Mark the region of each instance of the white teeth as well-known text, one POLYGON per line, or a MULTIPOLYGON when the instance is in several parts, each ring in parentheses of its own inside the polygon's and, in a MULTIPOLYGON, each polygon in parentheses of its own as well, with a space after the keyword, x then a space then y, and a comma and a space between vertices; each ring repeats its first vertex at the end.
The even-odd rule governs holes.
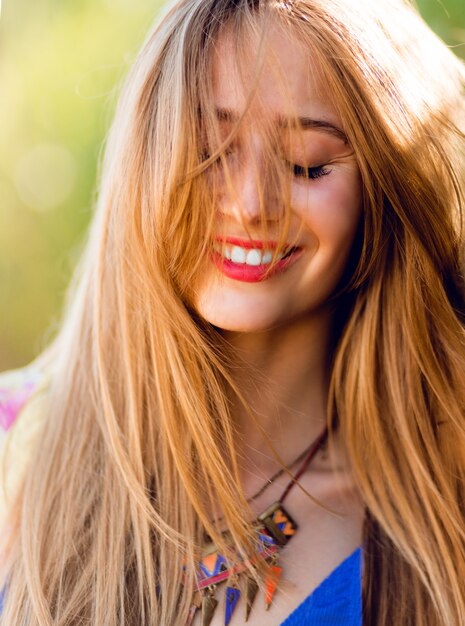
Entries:
MULTIPOLYGON (((246 249, 240 246, 234 245, 225 245, 217 244, 214 249, 226 259, 238 264, 246 264, 252 266, 256 266, 270 264, 273 258, 273 253, 269 250, 263 250, 254 248, 250 249, 246 249)), ((277 260, 279 260, 285 256, 287 250, 285 250, 278 256, 277 260)))
POLYGON ((271 263, 272 259, 272 255, 271 251, 268 250, 264 252, 262 256, 262 262, 263 264, 267 264, 271 263))
POLYGON ((257 266, 261 264, 262 262, 262 255, 260 251, 256 249, 252 249, 248 251, 246 258, 246 264, 253 266, 257 266))
POLYGON ((230 260, 235 263, 242 264, 246 263, 246 252, 243 247, 237 246, 232 246, 231 249, 231 253, 230 260))

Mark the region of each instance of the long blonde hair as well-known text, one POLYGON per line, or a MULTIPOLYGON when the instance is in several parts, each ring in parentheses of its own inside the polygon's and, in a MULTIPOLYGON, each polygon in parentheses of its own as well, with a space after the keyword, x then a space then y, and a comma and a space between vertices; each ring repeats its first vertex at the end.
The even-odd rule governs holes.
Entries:
POLYGON ((363 586, 364 624, 376 626, 461 626, 465 612, 465 356, 462 213, 464 198, 464 67, 424 24, 409 4, 400 0, 180 0, 168 7, 148 38, 126 81, 105 151, 97 210, 61 330, 43 360, 51 372, 43 430, 12 512, 1 572, 6 592, 1 624, 56 626, 79 624, 180 626, 184 621, 192 598, 197 550, 204 530, 221 544, 221 536, 207 514, 211 502, 218 503, 236 544, 252 556, 254 535, 247 520, 250 511, 239 481, 233 428, 226 391, 233 385, 220 335, 193 312, 189 291, 211 228, 207 188, 202 183, 202 106, 208 107, 210 50, 225 24, 234 29, 238 43, 248 28, 266 35, 266 21, 273 18, 296 35, 320 64, 358 161, 364 189, 364 216, 340 302, 341 319, 334 351, 328 413, 331 428, 340 428, 366 507, 363 586), (180 583, 185 566, 186 585, 180 583))

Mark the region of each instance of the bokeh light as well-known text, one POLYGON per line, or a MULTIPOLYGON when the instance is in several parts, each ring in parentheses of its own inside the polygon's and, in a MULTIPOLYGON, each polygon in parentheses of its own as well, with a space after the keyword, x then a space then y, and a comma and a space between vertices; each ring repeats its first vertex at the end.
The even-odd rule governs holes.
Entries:
POLYGON ((46 211, 54 209, 63 204, 70 196, 74 188, 76 177, 76 162, 69 149, 56 144, 41 144, 28 149, 19 161, 15 171, 16 188, 20 199, 24 205, 38 211, 46 211))

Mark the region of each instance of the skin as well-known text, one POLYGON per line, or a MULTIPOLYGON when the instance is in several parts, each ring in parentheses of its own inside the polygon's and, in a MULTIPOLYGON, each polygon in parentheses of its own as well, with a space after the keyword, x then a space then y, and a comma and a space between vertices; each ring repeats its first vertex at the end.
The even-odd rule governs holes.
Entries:
MULTIPOLYGON (((300 257, 288 270, 262 282, 246 283, 226 277, 207 258, 197 293, 196 309, 207 321, 220 328, 236 352, 240 365, 234 375, 283 460, 289 463, 315 439, 325 425, 328 384, 327 369, 332 313, 328 300, 342 276, 362 212, 362 194, 359 170, 351 147, 344 139, 326 130, 313 128, 303 131, 303 142, 294 133, 285 145, 285 158, 293 163, 306 162, 308 167, 324 166, 329 173, 314 180, 296 175, 291 180, 291 217, 288 240, 296 241, 302 249, 300 257)), ((258 88, 258 95, 249 109, 228 157, 236 193, 232 195, 225 184, 218 199, 215 235, 265 240, 261 218, 257 174, 263 181, 268 166, 262 136, 254 120, 265 118, 272 125, 280 117, 288 117, 295 111, 298 115, 329 122, 342 130, 342 123, 304 46, 276 26, 269 32, 267 61, 258 88), (278 73, 287 78, 284 91, 278 73)), ((278 624, 346 557, 360 544, 363 508, 351 478, 342 443, 336 438, 333 450, 319 453, 301 480, 303 487, 334 512, 328 512, 295 486, 286 502, 286 508, 298 522, 299 532, 282 552, 280 560, 287 582, 278 593, 269 612, 264 611, 261 598, 256 600, 248 625, 278 624)), ((239 407, 233 405, 233 416, 237 424, 241 476, 246 495, 254 494, 279 467, 257 429, 239 407)), ((215 106, 236 118, 244 109, 251 77, 240 78, 234 62, 233 44, 226 30, 218 39, 213 65, 215 106)), ((265 189, 268 239, 276 239, 283 208, 281 199, 265 189)), ((288 481, 284 475, 251 505, 255 514, 260 513, 280 496, 288 481)), ((231 621, 232 625, 243 623, 242 609, 237 609, 231 621)), ((223 624, 223 610, 218 609, 211 625, 223 624)), ((222 123, 227 135, 229 122, 222 123)), ((194 624, 201 624, 198 614, 194 624)))

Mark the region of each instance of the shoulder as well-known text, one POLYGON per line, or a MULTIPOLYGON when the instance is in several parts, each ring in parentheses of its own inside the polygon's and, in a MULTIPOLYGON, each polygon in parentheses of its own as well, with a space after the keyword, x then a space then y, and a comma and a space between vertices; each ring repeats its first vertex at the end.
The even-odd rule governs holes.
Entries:
POLYGON ((17 491, 20 481, 31 455, 33 445, 43 419, 45 392, 48 387, 49 378, 44 369, 33 364, 21 369, 0 373, 0 525, 3 524, 6 512, 17 491))

